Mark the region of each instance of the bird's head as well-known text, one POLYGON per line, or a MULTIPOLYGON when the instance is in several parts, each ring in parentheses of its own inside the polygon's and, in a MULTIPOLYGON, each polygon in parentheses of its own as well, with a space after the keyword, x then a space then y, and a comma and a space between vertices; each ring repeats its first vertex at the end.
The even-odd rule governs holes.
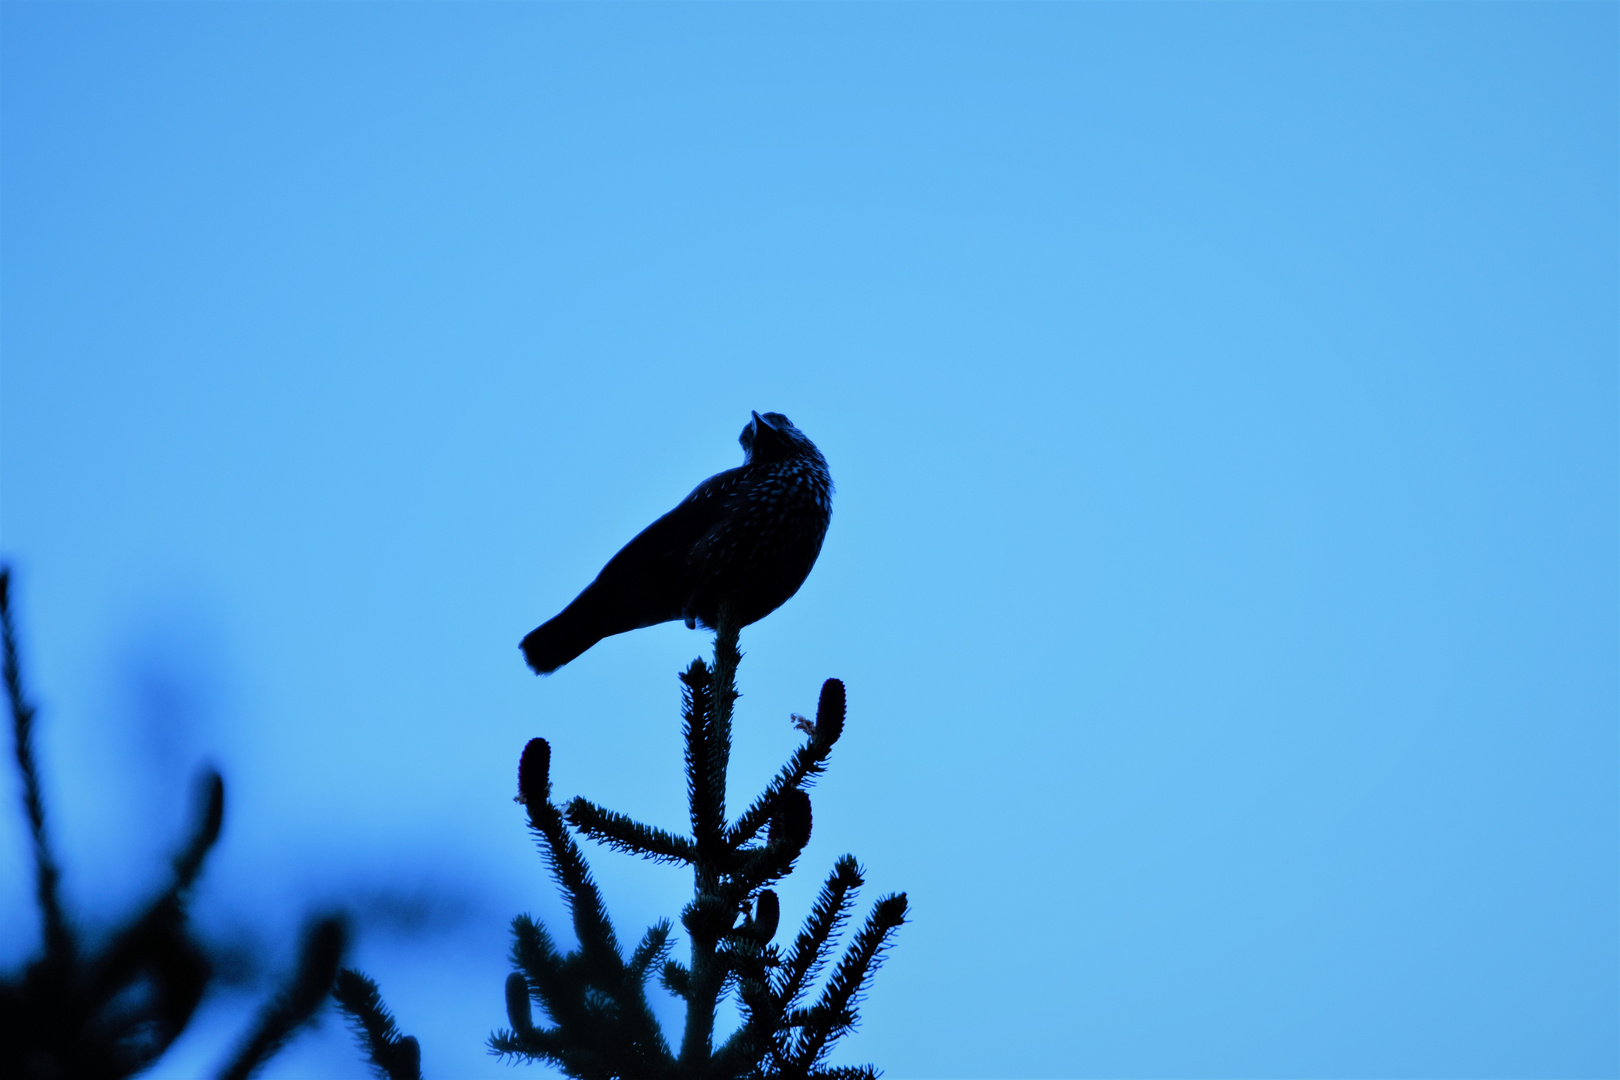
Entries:
POLYGON ((820 456, 814 444, 782 414, 773 412, 761 414, 756 411, 739 436, 739 441, 745 452, 745 464, 756 464, 812 455, 820 456))

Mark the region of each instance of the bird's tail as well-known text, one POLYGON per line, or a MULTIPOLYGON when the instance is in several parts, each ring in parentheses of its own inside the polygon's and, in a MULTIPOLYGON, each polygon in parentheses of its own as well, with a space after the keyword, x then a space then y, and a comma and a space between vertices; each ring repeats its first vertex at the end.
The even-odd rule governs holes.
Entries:
POLYGON ((594 583, 560 613, 528 634, 521 642, 520 647, 530 668, 540 675, 550 674, 579 656, 603 638, 632 627, 619 625, 609 625, 603 616, 600 590, 594 583))
POLYGON ((537 674, 549 674, 576 658, 605 636, 591 627, 576 608, 572 605, 555 617, 533 630, 522 640, 520 647, 529 667, 537 674))

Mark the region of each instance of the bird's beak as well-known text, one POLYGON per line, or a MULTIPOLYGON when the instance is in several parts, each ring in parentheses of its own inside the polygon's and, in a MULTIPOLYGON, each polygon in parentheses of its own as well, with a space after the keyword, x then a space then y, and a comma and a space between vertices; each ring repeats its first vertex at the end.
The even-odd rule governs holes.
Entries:
POLYGON ((758 427, 762 427, 768 430, 776 430, 774 425, 763 417, 756 411, 752 411, 752 416, 754 424, 758 427))

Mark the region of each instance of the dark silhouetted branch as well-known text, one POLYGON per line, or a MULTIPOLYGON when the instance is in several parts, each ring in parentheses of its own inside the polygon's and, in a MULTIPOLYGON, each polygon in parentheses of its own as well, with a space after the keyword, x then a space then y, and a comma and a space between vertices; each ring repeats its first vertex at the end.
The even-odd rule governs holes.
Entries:
POLYGON ((904 897, 886 897, 853 940, 812 1009, 799 1006, 829 961, 861 885, 861 871, 850 855, 840 859, 788 954, 772 943, 781 922, 781 903, 769 884, 790 873, 811 838, 814 811, 806 790, 822 772, 845 723, 845 689, 839 680, 825 681, 814 722, 796 718, 809 738, 733 825, 726 826, 727 780, 738 651, 738 628, 725 605, 720 606, 713 664, 696 659, 682 674, 684 752, 691 837, 677 835, 577 797, 568 802, 565 816, 551 800, 550 747, 543 739, 530 740, 519 765, 519 798, 572 913, 579 949, 565 952, 536 921, 522 915, 513 922, 513 971, 506 983, 508 1029, 494 1033, 489 1045, 498 1054, 548 1062, 572 1077, 731 1080, 772 1077, 876 1078, 871 1067, 827 1067, 822 1063, 836 1041, 857 1023, 857 1005, 895 929, 904 921, 904 897), (669 959, 671 925, 663 921, 651 927, 626 962, 586 862, 567 827, 610 848, 658 862, 692 865, 694 893, 679 917, 691 951, 685 963, 669 959), (678 1053, 671 1054, 647 1005, 644 986, 653 973, 687 1008, 678 1053), (719 1004, 735 993, 742 1023, 717 1041, 715 1027, 719 1004))
POLYGON ((46 956, 56 962, 66 962, 74 950, 73 938, 60 904, 59 893, 60 872, 49 845, 43 796, 33 749, 33 723, 36 712, 26 695, 22 679, 18 645, 11 602, 11 569, 0 566, 0 648, 3 652, 3 677, 12 719, 15 758, 22 781, 24 806, 30 829, 35 865, 36 897, 42 920, 46 956))
POLYGON ((296 970, 281 991, 268 1002, 231 1061, 219 1074, 219 1080, 245 1080, 265 1064, 299 1028, 310 1021, 331 992, 347 942, 347 929, 341 917, 325 917, 307 925, 296 970))
MULTIPOLYGON (((201 775, 191 829, 170 862, 170 878, 162 892, 111 932, 98 950, 87 949, 74 932, 59 895, 59 871, 47 840, 46 811, 33 743, 35 711, 24 690, 8 569, 0 567, 0 665, 12 716, 15 758, 22 782, 24 808, 33 841, 36 871, 36 902, 40 910, 44 942, 41 954, 17 975, 0 979, 0 1077, 116 1080, 147 1070, 165 1053, 189 1023, 210 983, 213 964, 186 917, 191 893, 221 832, 225 807, 225 785, 218 773, 208 769, 201 775)), ((237 1075, 246 1075, 281 1045, 324 994, 337 960, 329 947, 306 948, 306 962, 325 969, 324 985, 313 968, 268 1012, 255 1037, 246 1042, 237 1075)), ((317 947, 331 935, 316 934, 317 947)))
POLYGON ((351 968, 338 972, 332 994, 349 1021, 379 1080, 421 1080, 419 1044, 415 1038, 401 1033, 393 1016, 387 1008, 374 981, 351 968))
POLYGON ((623 814, 602 808, 582 798, 575 798, 568 805, 566 815, 570 824, 583 835, 623 852, 658 861, 690 864, 696 860, 696 849, 693 841, 640 823, 623 814))

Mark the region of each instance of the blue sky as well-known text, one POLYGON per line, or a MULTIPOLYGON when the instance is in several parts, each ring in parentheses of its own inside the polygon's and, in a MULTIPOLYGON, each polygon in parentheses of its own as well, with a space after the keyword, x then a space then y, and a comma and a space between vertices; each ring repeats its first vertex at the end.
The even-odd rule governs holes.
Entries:
MULTIPOLYGON (((671 825, 682 821, 676 672, 708 643, 675 623, 607 641, 546 681, 527 674, 515 643, 573 596, 617 547, 709 474, 736 464, 749 409, 784 411, 824 449, 839 489, 824 555, 800 595, 745 635, 733 784, 742 792, 770 776, 826 676, 848 683, 850 724, 815 799, 815 835, 783 904, 794 922, 838 854, 857 853, 877 894, 904 888, 914 911, 841 1056, 905 1077, 1612 1076, 1620 1071, 1620 803, 1617 672, 1617 8, 1613 5, 34 5, 0 7, 0 545, 17 566, 50 795, 75 903, 104 920, 152 886, 197 761, 218 762, 230 787, 226 832, 198 903, 203 927, 274 971, 302 911, 342 903, 361 914, 358 951, 437 1076, 511 1075, 481 1049, 503 1018, 506 926, 514 913, 563 914, 511 799, 523 741, 550 738, 558 789, 671 825)), ((685 876, 601 852, 594 864, 626 933, 679 910, 685 876)), ((16 963, 32 944, 21 821, 0 827, 0 960, 16 963)), ((328 1019, 266 1075, 364 1076, 341 1025, 328 1019)), ((191 1076, 230 1039, 243 999, 223 996, 157 1075, 191 1076)))

